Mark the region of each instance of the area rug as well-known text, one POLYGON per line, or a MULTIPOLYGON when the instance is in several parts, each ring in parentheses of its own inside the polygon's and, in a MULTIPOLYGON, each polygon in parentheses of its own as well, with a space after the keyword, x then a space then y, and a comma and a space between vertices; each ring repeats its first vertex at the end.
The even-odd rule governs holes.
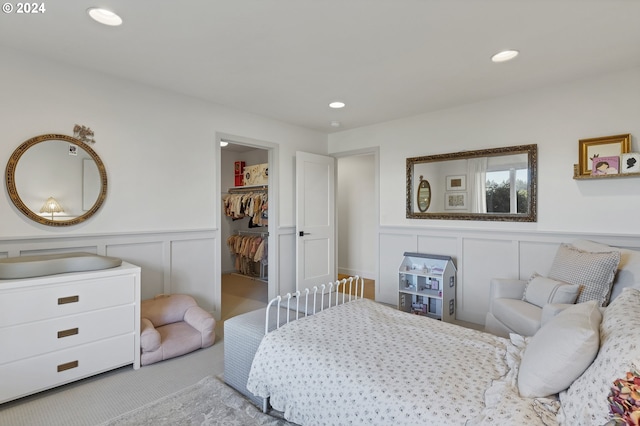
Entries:
POLYGON ((201 426, 221 425, 228 426, 267 425, 274 426, 294 425, 285 420, 265 414, 241 395, 217 378, 210 376, 191 386, 106 422, 101 426, 156 426, 160 425, 201 426))

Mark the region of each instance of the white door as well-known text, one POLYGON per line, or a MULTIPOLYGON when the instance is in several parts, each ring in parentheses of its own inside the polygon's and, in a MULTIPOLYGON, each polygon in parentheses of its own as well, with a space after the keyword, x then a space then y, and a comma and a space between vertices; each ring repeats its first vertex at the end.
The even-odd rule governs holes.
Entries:
POLYGON ((335 268, 335 158, 302 152, 296 152, 296 265, 296 289, 303 289, 317 285, 326 284, 337 279, 335 268))

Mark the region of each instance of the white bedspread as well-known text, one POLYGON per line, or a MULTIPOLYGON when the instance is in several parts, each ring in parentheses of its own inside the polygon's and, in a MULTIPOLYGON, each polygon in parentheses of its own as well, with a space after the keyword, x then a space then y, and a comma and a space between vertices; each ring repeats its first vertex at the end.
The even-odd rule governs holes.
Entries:
MULTIPOLYGON (((506 386, 497 384, 511 371, 507 361, 508 348, 515 348, 508 340, 485 333, 422 317, 407 314, 365 299, 342 305, 293 322, 267 335, 263 340, 254 359, 247 386, 250 391, 261 397, 270 397, 271 407, 283 412, 288 420, 303 425, 359 424, 366 425, 460 425, 481 423, 501 416, 499 407, 494 407, 492 413, 485 413, 484 392, 493 385, 500 387, 498 394, 513 390, 513 373, 506 386)), ((529 406, 532 400, 518 402, 529 406)))

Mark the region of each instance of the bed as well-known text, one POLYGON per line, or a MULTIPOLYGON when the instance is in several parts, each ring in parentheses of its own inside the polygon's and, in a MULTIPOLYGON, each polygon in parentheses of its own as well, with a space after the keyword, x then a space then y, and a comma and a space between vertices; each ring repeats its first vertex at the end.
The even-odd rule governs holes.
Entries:
POLYGON ((595 302, 580 304, 564 311, 544 326, 547 332, 528 338, 513 334, 508 339, 423 317, 412 315, 366 299, 359 299, 298 319, 269 332, 262 340, 253 360, 246 387, 253 394, 268 399, 272 408, 283 413, 287 420, 302 425, 360 424, 397 425, 405 424, 450 425, 603 425, 610 421, 608 396, 614 381, 624 376, 640 358, 640 290, 630 288, 624 290, 602 314, 595 302), (574 375, 562 390, 549 395, 522 396, 518 386, 519 371, 525 367, 529 380, 566 381, 570 370, 574 375))

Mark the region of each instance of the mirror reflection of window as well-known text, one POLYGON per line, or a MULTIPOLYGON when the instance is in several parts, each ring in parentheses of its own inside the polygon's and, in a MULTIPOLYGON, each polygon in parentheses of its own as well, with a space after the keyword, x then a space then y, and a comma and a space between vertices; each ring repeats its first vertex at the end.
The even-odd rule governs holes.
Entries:
POLYGON ((485 193, 486 199, 486 213, 527 213, 529 204, 528 193, 529 184, 526 158, 517 158, 520 156, 511 156, 507 161, 502 161, 501 164, 491 164, 491 158, 486 173, 485 193))

